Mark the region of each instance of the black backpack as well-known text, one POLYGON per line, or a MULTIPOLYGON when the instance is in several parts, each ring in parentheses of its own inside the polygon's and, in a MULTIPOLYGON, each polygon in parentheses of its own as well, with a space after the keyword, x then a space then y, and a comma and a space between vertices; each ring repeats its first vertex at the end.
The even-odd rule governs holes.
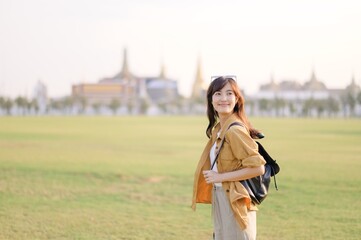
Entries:
MULTIPOLYGON (((249 179, 240 181, 245 188, 248 192, 252 200, 252 202, 258 205, 267 197, 270 182, 272 177, 274 177, 274 181, 276 190, 278 189, 275 176, 280 170, 279 166, 274 159, 270 156, 262 145, 257 141, 259 154, 262 155, 266 162, 265 167, 265 174, 249 179)), ((229 127, 229 128, 235 125, 243 126, 238 122, 233 122, 229 127)), ((264 136, 260 134, 259 138, 263 138, 264 136)), ((212 170, 214 163, 217 161, 215 160, 211 168, 212 170)), ((223 144, 222 141, 221 148, 223 144)))
POLYGON ((267 196, 270 182, 271 181, 271 177, 274 177, 274 181, 276 190, 278 190, 278 189, 275 176, 280 170, 279 166, 276 162, 267 152, 261 144, 257 141, 256 142, 258 145, 260 155, 262 155, 266 161, 265 168, 265 173, 262 175, 249 179, 240 181, 242 184, 247 190, 251 198, 254 203, 259 205, 267 196))

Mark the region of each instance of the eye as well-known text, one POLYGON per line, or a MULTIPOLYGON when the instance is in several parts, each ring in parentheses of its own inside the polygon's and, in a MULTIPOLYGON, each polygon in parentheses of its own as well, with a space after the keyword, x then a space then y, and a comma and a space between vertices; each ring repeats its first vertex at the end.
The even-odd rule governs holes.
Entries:
POLYGON ((215 92, 214 95, 217 96, 221 95, 221 93, 219 92, 215 92))
POLYGON ((226 95, 230 96, 234 95, 233 91, 230 91, 226 93, 228 94, 226 95))

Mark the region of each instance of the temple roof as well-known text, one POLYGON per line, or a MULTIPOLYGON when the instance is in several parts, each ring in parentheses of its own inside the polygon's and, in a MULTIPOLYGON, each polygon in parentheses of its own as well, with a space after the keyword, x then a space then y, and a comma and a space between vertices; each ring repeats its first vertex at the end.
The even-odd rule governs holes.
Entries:
POLYGON ((319 91, 320 90, 327 90, 327 88, 325 84, 317 79, 315 72, 316 71, 312 71, 311 77, 309 81, 306 82, 303 86, 304 89, 307 90, 319 91))
POLYGON ((279 86, 275 81, 273 75, 271 75, 271 78, 270 83, 266 84, 260 85, 260 90, 267 90, 274 91, 278 91, 279 87, 279 86))
POLYGON ((137 77, 130 72, 128 65, 127 49, 125 48, 124 47, 123 58, 123 63, 121 71, 114 76, 109 78, 104 78, 99 81, 99 82, 104 83, 109 83, 120 82, 124 80, 124 79, 129 81, 132 80, 137 79, 137 77))
POLYGON ((351 81, 351 82, 346 88, 347 91, 352 92, 356 92, 354 93, 361 91, 361 90, 360 86, 356 84, 355 78, 353 74, 351 81))
POLYGON ((279 85, 279 89, 282 91, 293 90, 300 90, 302 87, 302 85, 298 82, 294 80, 286 80, 282 81, 279 85))

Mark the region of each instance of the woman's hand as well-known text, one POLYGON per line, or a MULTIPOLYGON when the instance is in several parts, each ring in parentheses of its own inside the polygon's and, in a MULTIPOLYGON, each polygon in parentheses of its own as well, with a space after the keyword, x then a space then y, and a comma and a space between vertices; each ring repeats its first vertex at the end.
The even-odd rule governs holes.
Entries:
POLYGON ((222 175, 214 171, 210 170, 206 170, 202 172, 204 173, 203 174, 205 179, 207 183, 207 184, 214 183, 221 183, 222 181, 221 176, 222 175))

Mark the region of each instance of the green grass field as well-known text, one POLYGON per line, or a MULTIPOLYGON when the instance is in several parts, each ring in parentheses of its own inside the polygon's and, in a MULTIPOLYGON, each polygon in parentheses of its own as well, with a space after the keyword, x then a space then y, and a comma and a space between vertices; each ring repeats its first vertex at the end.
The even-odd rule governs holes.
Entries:
MULTIPOLYGON (((206 117, 1 117, 0 122, 0 239, 125 239, 129 240, 178 239, 196 240, 211 239, 212 226, 210 205, 198 205, 196 213, 190 209, 194 169, 207 140, 205 133, 206 117)), ((301 239, 361 239, 361 120, 280 119, 262 118, 252 120, 253 124, 264 131, 266 138, 261 142, 281 165, 281 172, 277 175, 278 193, 272 186, 270 195, 260 207, 258 215, 258 240, 301 239)))

